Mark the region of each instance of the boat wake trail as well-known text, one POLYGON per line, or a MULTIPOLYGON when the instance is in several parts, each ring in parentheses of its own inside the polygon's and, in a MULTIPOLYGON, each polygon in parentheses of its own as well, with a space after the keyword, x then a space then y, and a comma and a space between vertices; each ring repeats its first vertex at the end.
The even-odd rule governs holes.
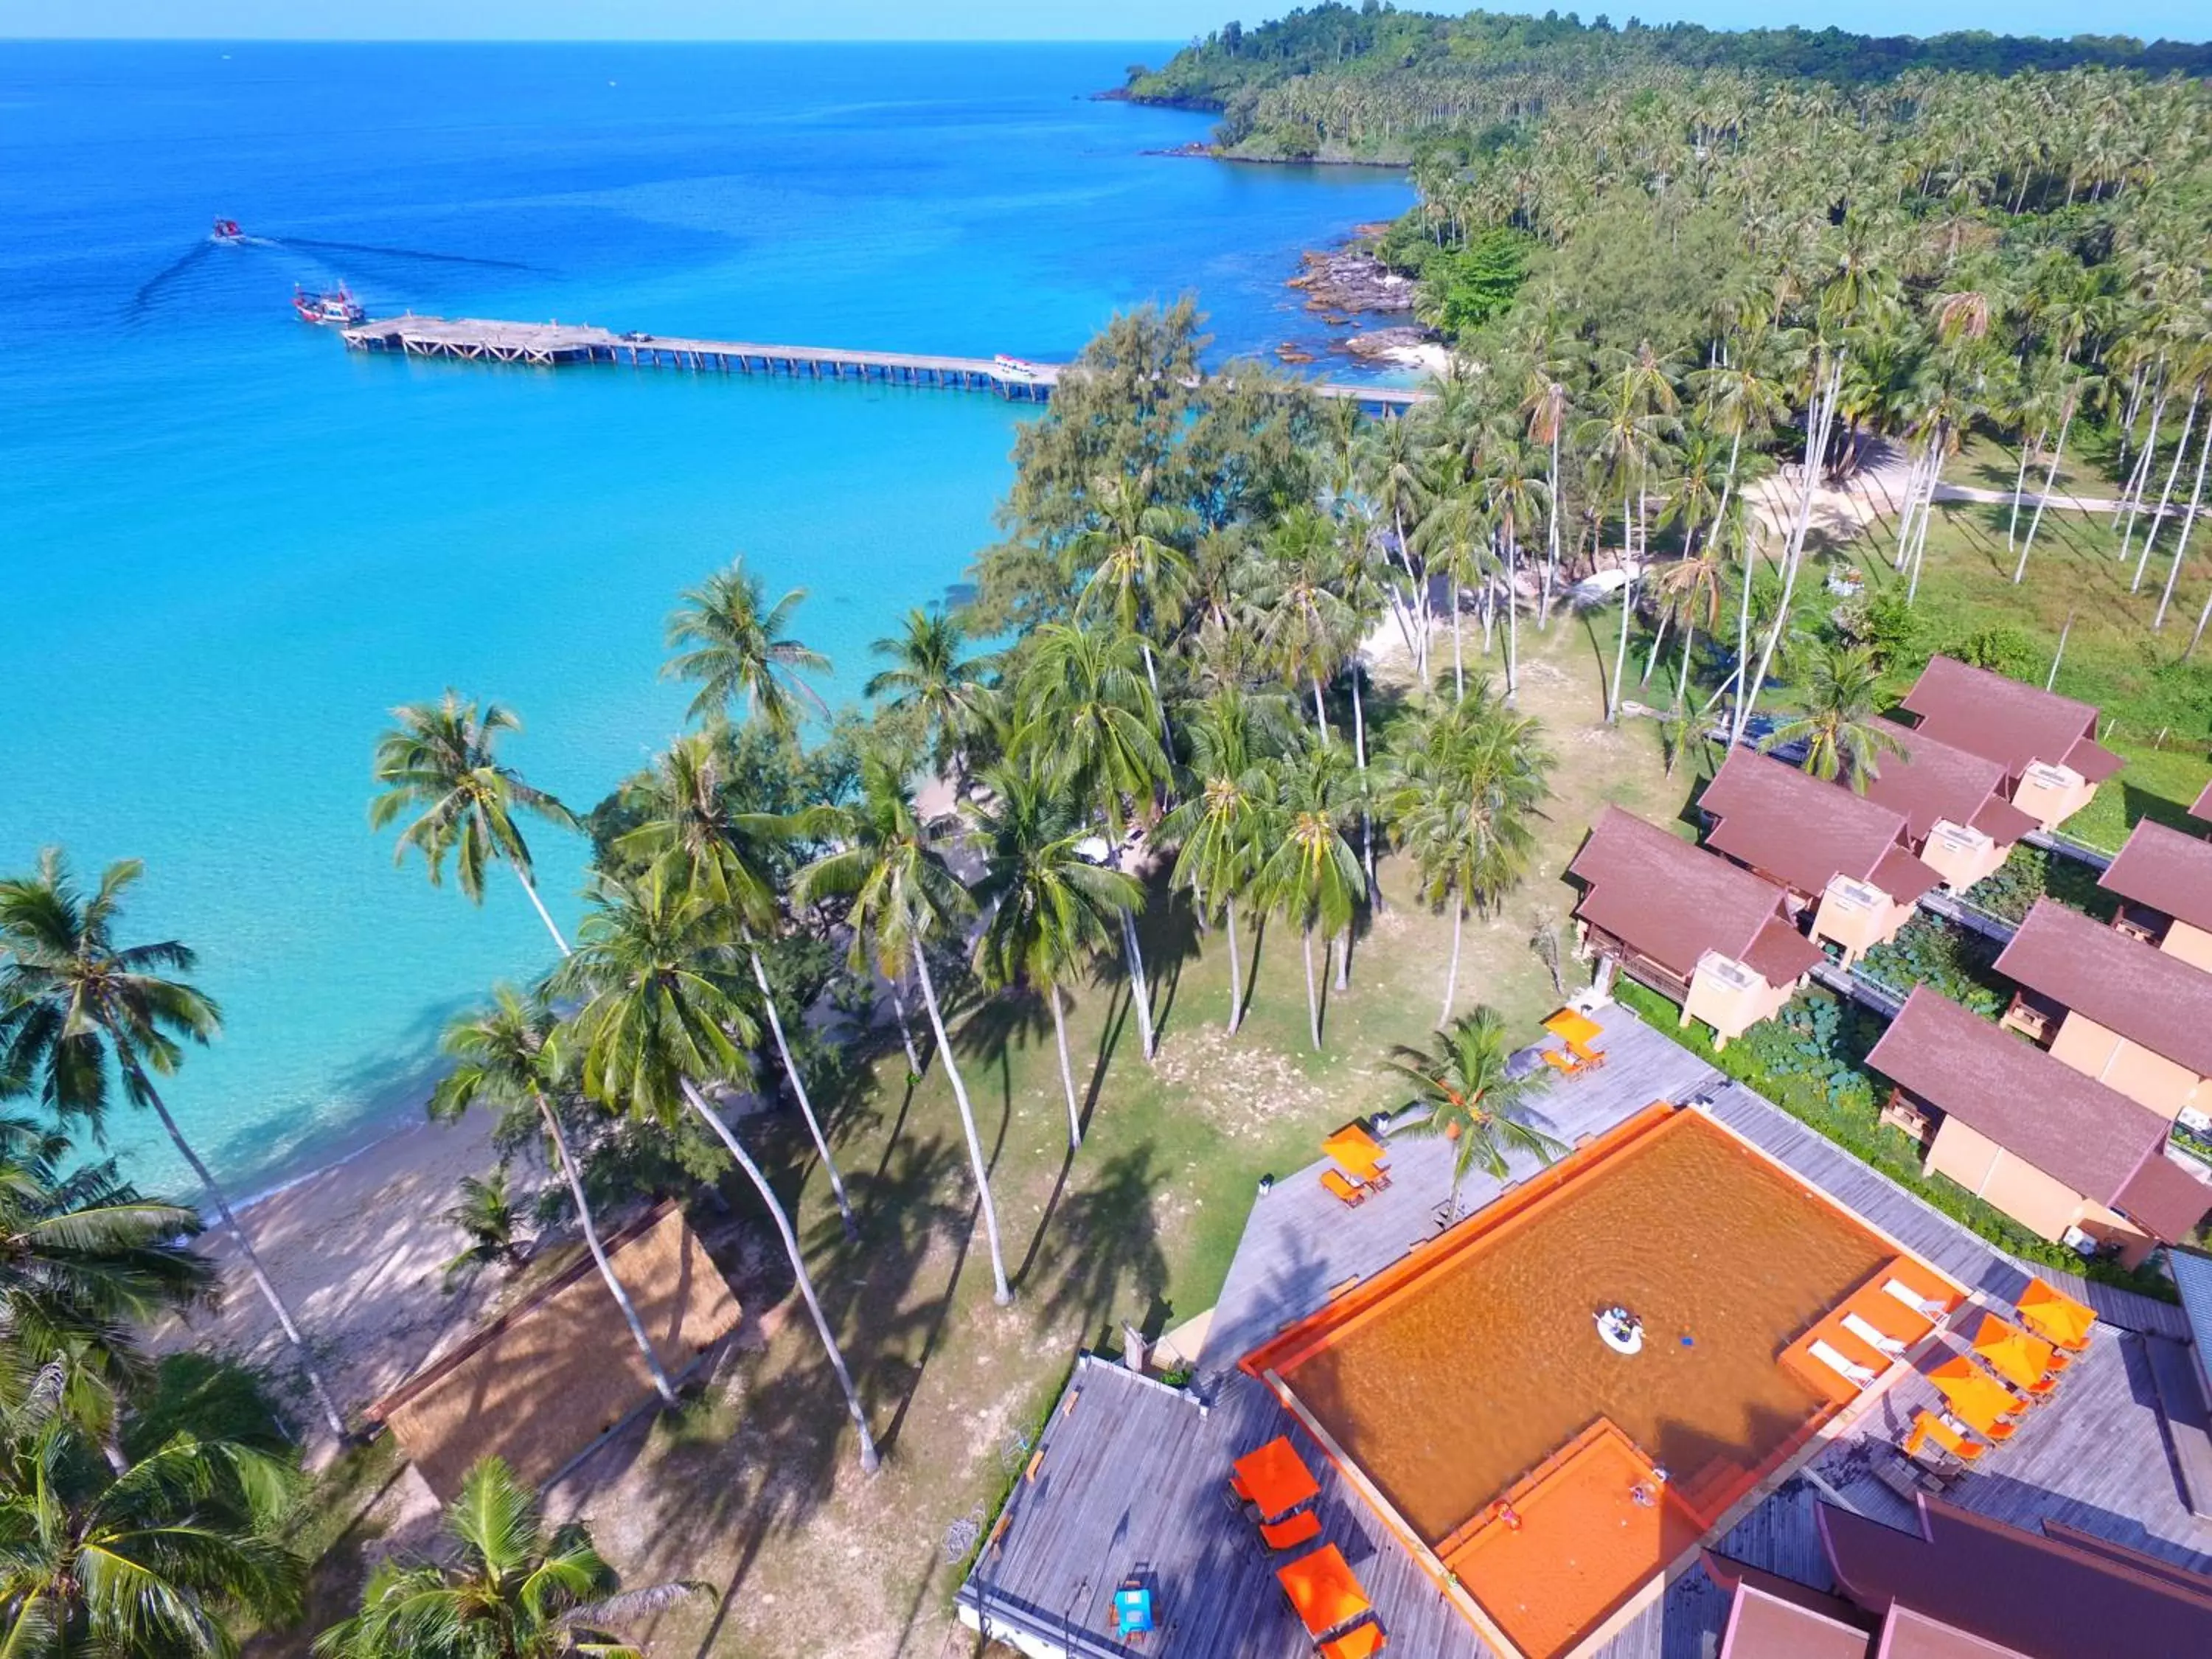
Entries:
POLYGON ((215 244, 204 240, 140 286, 134 297, 131 313, 135 316, 149 307, 161 289, 181 276, 191 266, 214 251, 215 244))
POLYGON ((276 246, 358 253, 398 258, 542 274, 541 268, 520 262, 451 254, 422 250, 392 247, 295 237, 255 238, 276 246))

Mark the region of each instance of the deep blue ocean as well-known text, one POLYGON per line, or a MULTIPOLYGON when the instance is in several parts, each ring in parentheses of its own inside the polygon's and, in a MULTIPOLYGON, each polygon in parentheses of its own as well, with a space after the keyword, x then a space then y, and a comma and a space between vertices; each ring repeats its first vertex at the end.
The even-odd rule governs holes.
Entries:
MULTIPOLYGON (((773 584, 806 586, 800 633, 836 661, 831 699, 858 697, 871 641, 963 579, 1006 483, 1017 410, 983 395, 597 370, 552 373, 356 358, 289 310, 293 284, 346 281, 371 311, 558 319, 665 333, 1048 358, 1069 356, 1119 307, 1195 290, 1224 354, 1316 333, 1282 284, 1302 250, 1409 204, 1403 180, 1384 172, 1232 167, 1141 153, 1204 136, 1206 118, 1090 100, 1148 46, 0 46, 0 871, 58 842, 87 879, 112 858, 145 860, 130 932, 191 943, 228 1032, 188 1060, 168 1094, 220 1176, 247 1191, 319 1162, 417 1112, 438 1027, 493 982, 547 967, 550 946, 519 891, 496 879, 481 911, 392 859, 366 824, 370 744, 389 707, 454 687, 513 706, 526 723, 507 758, 583 810, 678 728, 686 694, 658 678, 663 619, 678 591, 741 550, 773 584), (240 247, 207 240, 217 215, 264 240, 240 247)), ((178 1191, 181 1168, 152 1119, 118 1111, 110 1139, 140 1177, 178 1191)), ((535 839, 549 904, 571 924, 582 848, 550 831, 535 839)))

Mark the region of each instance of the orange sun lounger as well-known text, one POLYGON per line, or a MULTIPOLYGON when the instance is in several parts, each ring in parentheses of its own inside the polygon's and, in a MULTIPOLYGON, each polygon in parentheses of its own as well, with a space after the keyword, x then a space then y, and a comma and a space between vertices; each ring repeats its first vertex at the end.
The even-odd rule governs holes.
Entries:
POLYGON ((1364 1187, 1352 1181, 1335 1168, 1323 1170, 1320 1177, 1321 1186, 1348 1206, 1356 1206, 1364 1202, 1367 1194, 1364 1187))
POLYGON ((1318 1650, 1320 1659, 1370 1659, 1387 1645, 1387 1636, 1378 1624, 1370 1621, 1358 1626, 1336 1638, 1321 1644, 1318 1650))
POLYGON ((2039 1279, 2033 1279, 2017 1303, 2017 1310, 2024 1324, 2061 1349, 2077 1352, 2087 1346, 2095 1318, 2094 1310, 2060 1292, 2039 1279))
POLYGON ((1985 1455, 1987 1446, 1966 1438, 1930 1412, 1919 1411, 1902 1448, 1907 1457, 1917 1457, 1929 1442, 1963 1462, 1971 1462, 1985 1455))
POLYGON ((1279 1436, 1236 1462, 1231 1486, 1257 1506, 1262 1521, 1277 1522, 1319 1495, 1320 1485, 1287 1437, 1279 1436))
POLYGON ((2019 1387, 2033 1400, 2049 1395, 2057 1385, 2051 1362, 2057 1357, 2055 1347, 1993 1314, 1985 1314, 1972 1341, 1973 1351, 1999 1377, 2019 1387))
POLYGON ((1371 1610, 1371 1604, 1338 1547, 1332 1543, 1277 1570, 1277 1577, 1310 1636, 1318 1638, 1327 1637, 1371 1610))

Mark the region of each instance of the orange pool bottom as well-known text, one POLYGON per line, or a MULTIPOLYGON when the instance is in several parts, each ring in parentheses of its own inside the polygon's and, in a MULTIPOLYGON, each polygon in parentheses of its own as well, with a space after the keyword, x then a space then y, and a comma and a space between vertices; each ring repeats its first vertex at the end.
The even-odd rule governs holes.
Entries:
POLYGON ((1593 1143, 1247 1358, 1248 1369, 1272 1372, 1526 1656, 1551 1656, 1570 1649, 1695 1543, 1730 1505, 1802 1446, 1838 1407, 1777 1362, 1785 1347, 1894 1258, 1894 1249, 1699 1113, 1656 1108, 1593 1143), (1596 1337, 1593 1313, 1619 1303, 1644 1320, 1646 1346, 1633 1358, 1612 1352, 1596 1337))

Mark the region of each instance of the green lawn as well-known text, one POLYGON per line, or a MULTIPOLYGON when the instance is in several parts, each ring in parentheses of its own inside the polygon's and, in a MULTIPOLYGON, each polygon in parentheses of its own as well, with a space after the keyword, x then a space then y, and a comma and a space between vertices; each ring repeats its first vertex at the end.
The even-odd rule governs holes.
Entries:
MULTIPOLYGON (((1392 863, 1383 875, 1389 905, 1355 946, 1351 989, 1328 998, 1324 1052, 1310 1054, 1297 937, 1247 922, 1243 945, 1258 966, 1247 1020, 1234 1039, 1224 1031, 1228 975, 1222 934, 1199 935, 1183 910, 1156 904, 1145 928, 1164 1031, 1157 1065, 1142 1061, 1123 984, 1110 971, 1079 997, 1072 1029, 1079 1084, 1091 1104, 1086 1143, 1071 1159, 1049 1023, 1001 1001, 969 1012, 955 1037, 988 1154, 1016 1304, 995 1309, 957 1114, 941 1065, 909 1091, 896 1042, 832 1115, 836 1150, 860 1215, 862 1239, 848 1245, 798 1136, 774 1138, 819 1283, 887 1453, 878 1478, 860 1477, 819 1350, 759 1229, 746 1229, 728 1263, 750 1317, 762 1316, 770 1339, 745 1346, 706 1401, 621 1439, 560 1494, 591 1520, 601 1547, 632 1580, 674 1576, 708 1582, 715 1593, 664 1617, 654 1650, 690 1655, 938 1654, 957 1571, 944 1558, 947 1526, 987 1512, 1006 1486, 1012 1437, 1036 1425, 1079 1344, 1118 1346, 1124 1322, 1154 1334, 1212 1305, 1240 1238, 1258 1178, 1309 1164, 1330 1127, 1403 1099, 1380 1063, 1393 1044, 1421 1042, 1439 1015, 1448 925, 1408 899, 1406 871, 1392 863)), ((1528 940, 1540 911, 1563 922, 1572 895, 1557 878, 1601 803, 1614 800, 1662 822, 1683 810, 1689 775, 1662 776, 1654 726, 1601 723, 1598 634, 1564 618, 1547 638, 1524 633, 1524 706, 1542 720, 1560 761, 1535 874, 1499 916, 1468 923, 1457 1008, 1489 1001, 1530 1039, 1557 994, 1528 940)), ((359 1567, 362 1523, 321 1578, 325 1604, 349 1593, 359 1567)), ((331 1538, 352 1517, 363 1475, 354 1469, 319 1526, 331 1538)))
MULTIPOLYGON (((2178 822, 2212 775, 2212 641, 2192 657, 2185 653, 2198 611, 2212 595, 2212 534, 2198 534, 2176 582, 2174 599, 2162 629, 2152 627, 2174 538, 2170 529, 2159 543, 2140 591, 2130 592, 2135 562, 2120 560, 2121 535, 2111 515, 2047 513, 2022 583, 2011 582, 2016 556, 2007 551, 2005 508, 1954 504, 1940 507, 1930 530, 1909 647, 1898 652, 1891 691, 1900 696, 1929 653, 1944 650, 2041 684, 2066 634, 2053 689, 2100 708, 2102 740, 2127 760, 2127 767, 2067 829, 2096 845, 2117 848, 2134 823, 2145 817, 2178 822)), ((1864 571, 1869 595, 1902 594, 1905 580, 1889 565, 1894 528, 1885 521, 1843 550, 1864 571)))

